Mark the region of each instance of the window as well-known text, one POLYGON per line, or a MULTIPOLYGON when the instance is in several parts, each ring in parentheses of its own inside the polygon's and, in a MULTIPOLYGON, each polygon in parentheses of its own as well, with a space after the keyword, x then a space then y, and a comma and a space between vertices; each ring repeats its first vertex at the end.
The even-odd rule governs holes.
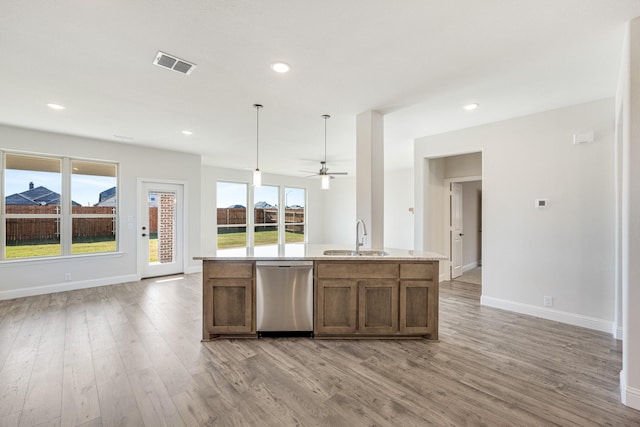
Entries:
POLYGON ((239 247, 247 247, 247 184, 223 182, 217 182, 217 240, 219 249, 239 247))
POLYGON ((279 187, 273 186, 261 186, 254 189, 254 224, 255 228, 254 237, 254 245, 278 244, 278 207, 279 187))
POLYGON ((248 192, 248 184, 225 182, 219 181, 217 185, 217 249, 245 247, 252 241, 254 246, 269 245, 275 245, 281 242, 288 243, 305 242, 306 224, 306 189, 300 188, 273 186, 264 186, 254 187, 252 192, 248 192), (248 212, 246 206, 253 205, 253 212, 248 212), (279 206, 286 206, 283 211, 279 206))
POLYGON ((297 188, 285 188, 285 213, 284 217, 285 233, 285 243, 305 242, 305 209, 306 193, 305 189, 297 188))
POLYGON ((71 188, 72 218, 72 254, 86 253, 107 252, 116 251, 116 226, 117 192, 116 165, 112 164, 72 160, 71 188))
POLYGON ((116 251, 116 211, 117 165, 110 163, 103 163, 21 154, 4 153, 3 159, 4 179, 4 197, 2 208, 5 236, 0 259, 13 259, 116 251), (109 208, 100 204, 103 193, 112 195, 109 208))
POLYGON ((52 256, 61 255, 61 187, 62 183, 61 174, 61 160, 49 158, 20 155, 6 154, 5 159, 5 249, 4 254, 6 259, 42 256, 52 256))

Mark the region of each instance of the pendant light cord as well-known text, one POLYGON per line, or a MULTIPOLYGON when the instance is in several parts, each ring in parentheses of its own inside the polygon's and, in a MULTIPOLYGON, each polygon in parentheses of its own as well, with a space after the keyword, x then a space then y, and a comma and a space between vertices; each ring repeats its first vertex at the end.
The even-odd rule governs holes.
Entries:
POLYGON ((322 116, 324 119, 324 166, 326 169, 326 160, 327 142, 327 119, 330 118, 330 115, 326 114, 322 116))
POLYGON ((263 107, 261 104, 256 104, 252 105, 256 108, 256 170, 259 170, 259 117, 259 109, 263 107))

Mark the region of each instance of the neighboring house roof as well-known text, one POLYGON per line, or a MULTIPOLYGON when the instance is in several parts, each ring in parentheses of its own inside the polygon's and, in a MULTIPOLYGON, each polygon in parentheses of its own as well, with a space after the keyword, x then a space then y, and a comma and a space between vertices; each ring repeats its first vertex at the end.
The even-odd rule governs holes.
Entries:
POLYGON ((245 206, 237 204, 233 205, 232 205, 228 207, 229 209, 234 208, 245 208, 245 206))
MULTIPOLYGON (((50 205, 60 205, 60 194, 53 191, 43 186, 39 186, 20 193, 10 195, 5 198, 5 203, 8 205, 39 205, 43 206, 50 205)), ((72 206, 82 206, 76 202, 72 201, 72 206)))
POLYGON ((103 191, 99 195, 99 202, 94 206, 116 206, 116 200, 117 202, 116 193, 116 186, 103 191))
POLYGON ((26 197, 21 194, 16 193, 6 197, 4 202, 8 205, 40 205, 40 204, 26 197))
POLYGON ((268 203, 263 201, 260 201, 254 204, 255 208, 262 209, 274 208, 274 206, 273 206, 268 203))

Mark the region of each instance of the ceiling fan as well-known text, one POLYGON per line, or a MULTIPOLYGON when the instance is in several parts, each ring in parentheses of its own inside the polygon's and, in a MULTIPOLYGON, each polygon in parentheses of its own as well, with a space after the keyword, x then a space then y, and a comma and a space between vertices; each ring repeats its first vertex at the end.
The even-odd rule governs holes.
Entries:
POLYGON ((321 185, 323 189, 329 189, 329 180, 334 178, 334 175, 347 175, 347 172, 329 172, 329 168, 327 166, 326 156, 327 138, 327 120, 331 116, 327 114, 321 115, 325 121, 324 144, 324 160, 320 161, 321 166, 318 172, 313 174, 312 176, 321 176, 321 185))

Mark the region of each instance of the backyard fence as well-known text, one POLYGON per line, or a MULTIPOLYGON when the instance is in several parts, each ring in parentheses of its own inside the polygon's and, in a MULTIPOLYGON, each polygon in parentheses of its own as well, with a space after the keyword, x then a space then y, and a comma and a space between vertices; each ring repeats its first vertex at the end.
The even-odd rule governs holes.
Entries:
MULTIPOLYGON (((60 206, 40 206, 6 205, 7 214, 17 214, 34 215, 34 217, 26 218, 6 218, 6 240, 8 245, 54 241, 59 240, 60 236, 60 206), (38 218, 38 215, 58 215, 53 218, 38 218)), ((85 240, 90 240, 94 239, 105 240, 113 239, 115 232, 115 218, 72 218, 72 235, 74 239, 85 240)), ((115 208, 106 206, 98 207, 92 207, 72 206, 72 214, 86 214, 113 215, 115 208)))
MULTIPOLYGON (((217 222, 218 226, 223 225, 246 225, 247 221, 247 208, 217 208, 217 222)), ((285 211, 285 227, 286 231, 300 234, 304 234, 304 227, 305 215, 304 208, 297 209, 287 208, 285 211)), ((274 224, 278 223, 278 208, 259 208, 255 210, 255 225, 274 224)), ((241 231, 241 227, 227 227, 230 232, 241 231)))

